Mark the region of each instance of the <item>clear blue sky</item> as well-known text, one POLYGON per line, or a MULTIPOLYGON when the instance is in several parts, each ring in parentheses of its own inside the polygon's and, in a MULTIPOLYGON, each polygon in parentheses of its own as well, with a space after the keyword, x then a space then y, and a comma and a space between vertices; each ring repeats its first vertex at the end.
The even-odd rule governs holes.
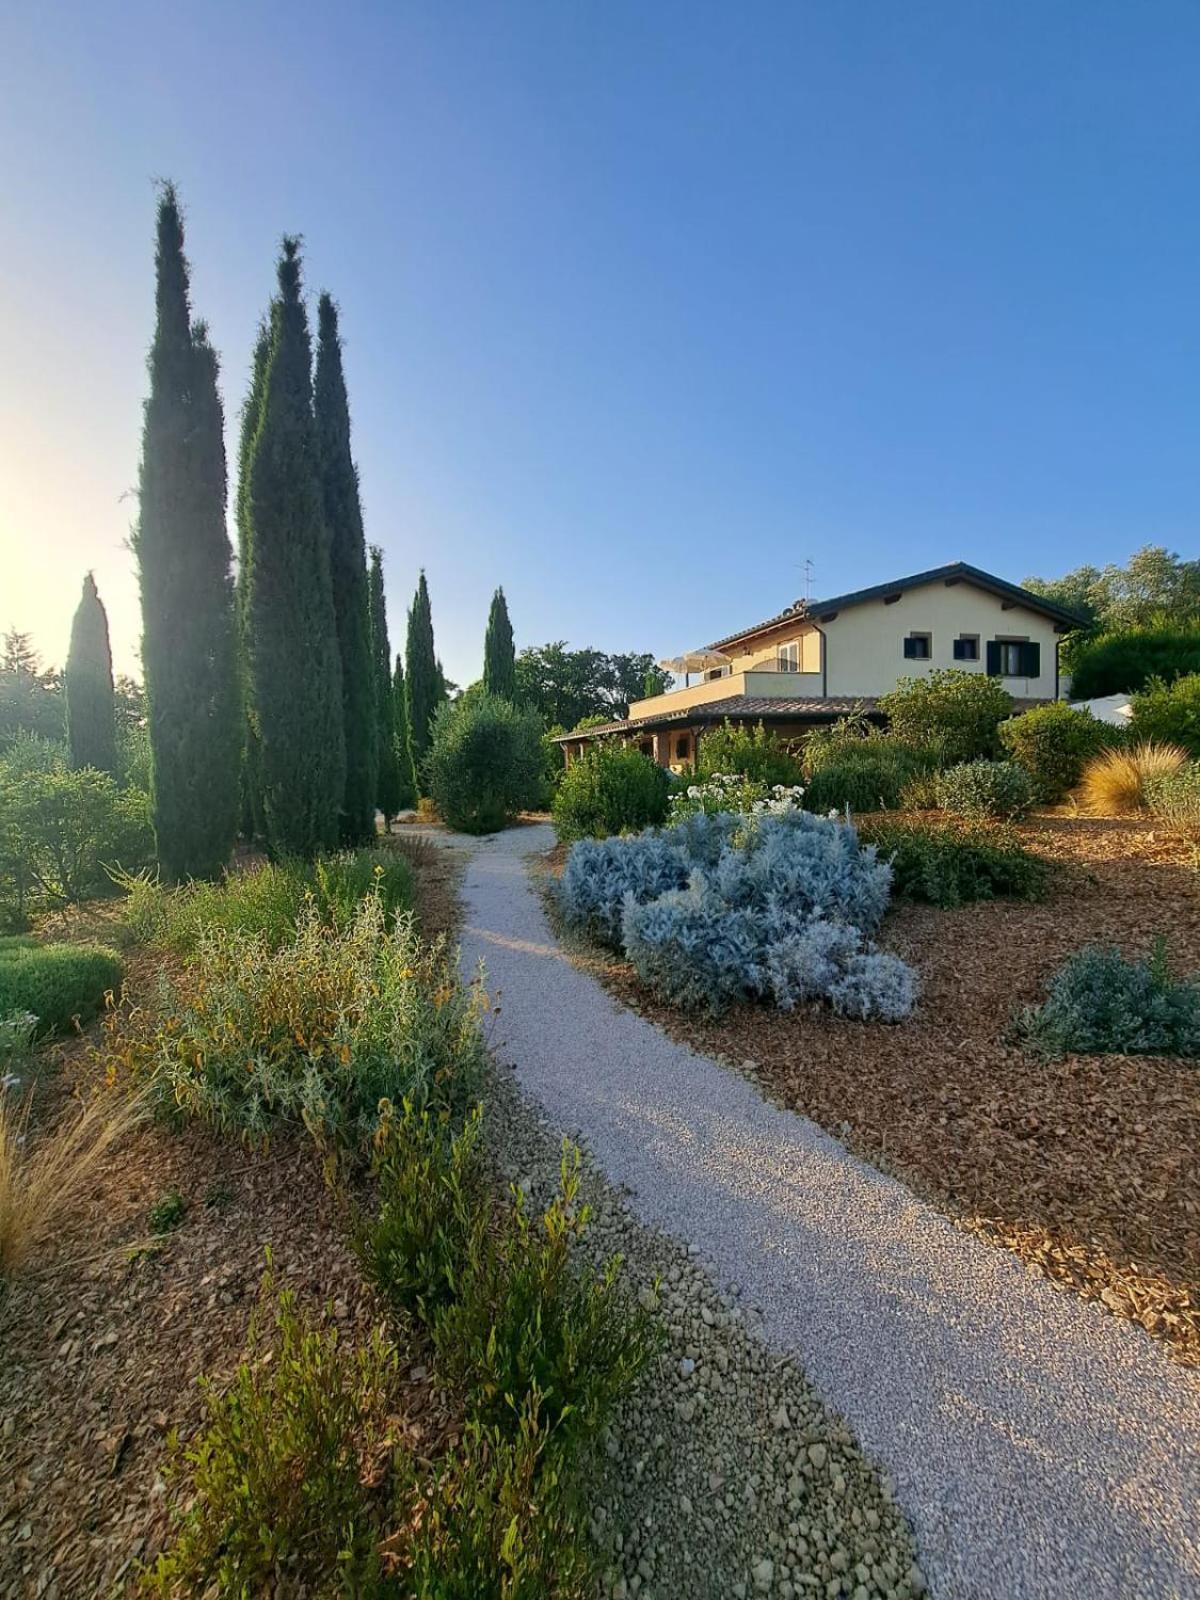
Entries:
POLYGON ((289 6, 187 0, 48 5, 8 5, 0 50, 0 138, 5 174, 0 222, 0 624, 32 628, 46 657, 60 661, 83 569, 95 566, 122 666, 137 647, 136 590, 126 550, 151 320, 154 177, 174 177, 185 204, 195 303, 222 354, 231 442, 280 233, 303 232, 308 286, 340 299, 369 538, 385 547, 394 645, 420 563, 428 569, 438 645, 452 678, 476 676, 490 590, 504 583, 520 645, 562 636, 579 645, 675 652, 773 612, 802 592, 808 556, 820 595, 963 557, 1012 578, 1123 558, 1146 541, 1197 554, 1200 500, 1200 5, 1129 1, 707 4, 638 0, 289 6))

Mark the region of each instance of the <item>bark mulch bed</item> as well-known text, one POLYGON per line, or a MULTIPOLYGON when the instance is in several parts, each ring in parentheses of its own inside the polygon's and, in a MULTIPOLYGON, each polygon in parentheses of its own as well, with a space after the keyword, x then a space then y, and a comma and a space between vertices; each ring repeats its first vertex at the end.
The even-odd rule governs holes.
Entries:
POLYGON ((1141 822, 1044 816, 1023 826, 1025 844, 1058 865, 1049 899, 1039 904, 992 902, 950 911, 903 905, 889 915, 880 941, 920 969, 923 995, 915 1018, 897 1027, 840 1021, 818 1006, 789 1016, 744 1006, 715 1021, 682 1014, 649 998, 625 963, 606 962, 595 969, 614 993, 676 1037, 753 1075, 773 1098, 817 1121, 870 1163, 891 1172, 961 1225, 1021 1256, 1031 1268, 1138 1323, 1187 1365, 1200 1364, 1200 1065, 1153 1058, 1073 1057, 1050 1063, 1016 1047, 1006 1036, 1015 1009, 1041 999, 1048 979, 1070 952, 1089 942, 1117 943, 1128 953, 1146 953, 1159 933, 1168 936, 1171 965, 1180 972, 1200 972, 1200 879, 1184 846, 1141 822))

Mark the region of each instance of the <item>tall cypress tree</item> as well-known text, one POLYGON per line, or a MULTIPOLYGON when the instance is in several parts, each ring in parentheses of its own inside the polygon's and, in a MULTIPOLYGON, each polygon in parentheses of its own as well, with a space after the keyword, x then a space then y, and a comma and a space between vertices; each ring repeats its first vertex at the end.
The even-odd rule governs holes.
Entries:
POLYGON ((341 673, 313 410, 311 341, 301 290, 299 241, 288 236, 283 241, 259 419, 250 447, 247 502, 248 526, 243 598, 247 701, 257 744, 259 780, 268 847, 273 855, 308 855, 337 845, 345 776, 341 673))
POLYGON ((382 551, 373 545, 370 552, 369 594, 371 654, 378 755, 375 796, 387 828, 404 803, 395 741, 395 724, 390 667, 391 656, 386 617, 386 603, 382 567, 382 551))
POLYGON ((109 632, 106 614, 91 572, 85 576, 81 598, 72 622, 70 645, 64 676, 67 733, 71 764, 75 769, 90 767, 117 776, 114 693, 109 632))
POLYGON ((403 810, 416 806, 418 793, 409 732, 406 687, 402 654, 396 653, 392 689, 392 701, 394 717, 394 746, 398 768, 400 797, 399 809, 403 810))
POLYGON ((346 778, 341 822, 343 844, 361 844, 374 838, 378 760, 376 694, 372 662, 366 554, 358 479, 350 448, 350 418, 344 377, 337 308, 327 292, 319 300, 314 404, 325 520, 330 543, 330 565, 341 667, 343 718, 346 752, 346 778))
POLYGON ((240 750, 231 555, 225 517, 227 480, 217 358, 202 323, 191 326, 188 273, 177 194, 169 184, 160 197, 157 228, 156 330, 149 358, 150 394, 145 406, 137 526, 133 537, 140 578, 143 629, 142 650, 152 762, 153 811, 159 864, 169 879, 214 875, 227 863, 236 832, 240 750))
POLYGON ((260 322, 252 358, 251 387, 242 409, 235 510, 238 534, 238 578, 236 590, 236 611, 242 744, 241 789, 241 829, 246 838, 265 839, 266 827, 262 802, 259 745, 256 719, 249 692, 247 582, 252 537, 250 481, 254 442, 261 419, 271 345, 271 313, 260 322))
POLYGON ((485 636, 483 678, 484 689, 489 693, 512 702, 516 700, 516 676, 514 638, 502 586, 496 590, 492 599, 485 636))
POLYGON ((423 569, 408 616, 405 659, 405 669, 409 739, 418 786, 422 779, 422 765, 430 747, 432 720, 444 695, 444 685, 436 657, 428 586, 423 569))

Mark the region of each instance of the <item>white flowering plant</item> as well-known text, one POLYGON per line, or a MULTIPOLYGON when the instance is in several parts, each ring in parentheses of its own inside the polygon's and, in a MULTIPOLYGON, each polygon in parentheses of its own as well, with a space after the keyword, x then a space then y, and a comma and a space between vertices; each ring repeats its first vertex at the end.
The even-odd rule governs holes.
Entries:
POLYGON ((737 773, 723 774, 717 772, 691 784, 671 797, 669 821, 675 822, 700 813, 711 815, 734 813, 755 816, 783 814, 801 807, 804 790, 802 785, 772 784, 737 773))

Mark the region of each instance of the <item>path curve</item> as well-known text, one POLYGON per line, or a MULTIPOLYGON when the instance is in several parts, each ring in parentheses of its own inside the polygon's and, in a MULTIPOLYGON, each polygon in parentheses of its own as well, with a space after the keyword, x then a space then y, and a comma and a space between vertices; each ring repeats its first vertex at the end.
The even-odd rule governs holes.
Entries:
POLYGON ((464 878, 463 967, 484 961, 497 1009, 492 1046, 562 1131, 579 1134, 610 1179, 628 1188, 640 1218, 697 1247, 719 1281, 762 1309, 766 1337, 794 1354, 823 1400, 846 1416, 862 1445, 891 1475, 917 1535, 920 1558, 936 1600, 1192 1600, 1200 1594, 1200 1379, 1171 1363, 1146 1335, 1025 1271, 1018 1259, 962 1233, 896 1182, 864 1165, 810 1121, 767 1103, 747 1080, 671 1040, 567 961, 555 941, 523 858, 552 842, 548 826, 510 830, 477 846, 464 878))

